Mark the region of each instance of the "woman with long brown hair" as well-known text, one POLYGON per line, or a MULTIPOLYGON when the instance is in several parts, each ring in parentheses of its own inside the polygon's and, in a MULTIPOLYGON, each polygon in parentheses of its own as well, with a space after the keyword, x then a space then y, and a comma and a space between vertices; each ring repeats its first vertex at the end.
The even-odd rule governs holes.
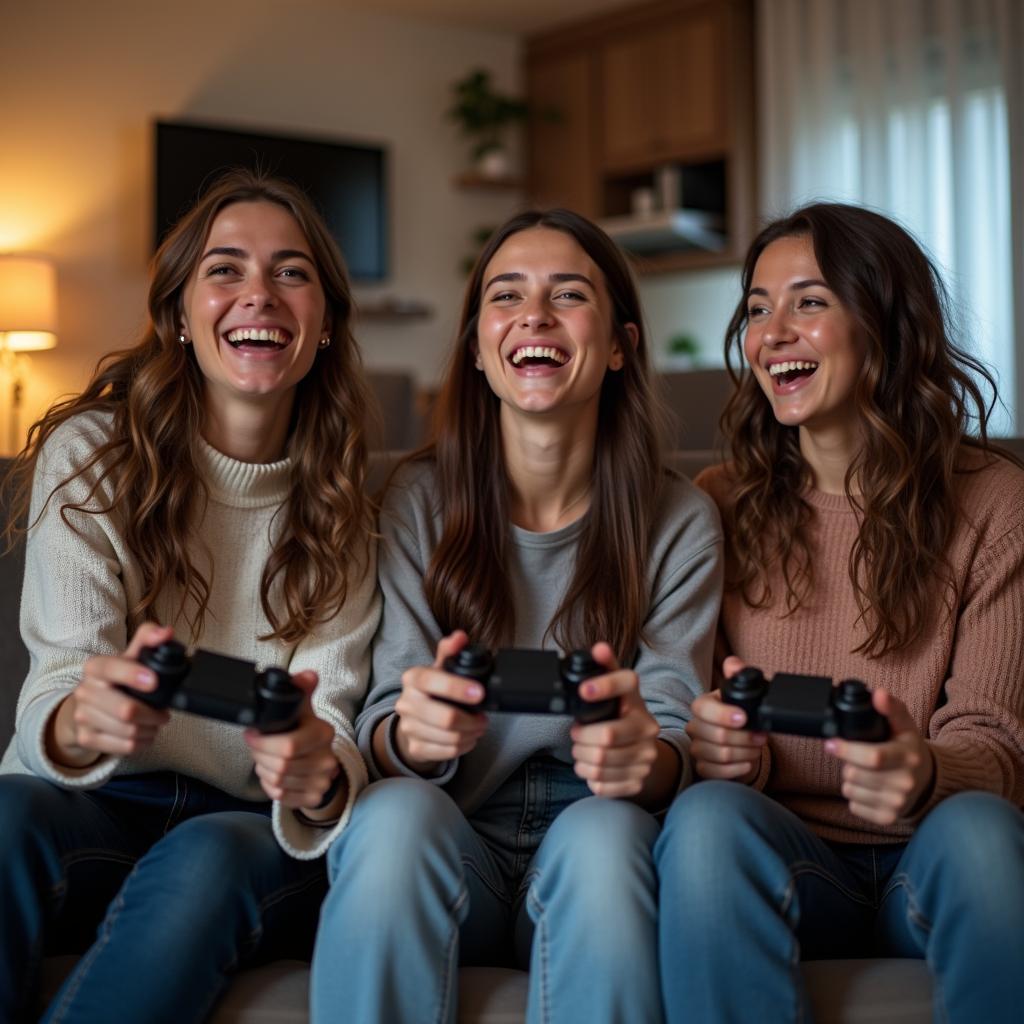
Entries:
POLYGON ((778 672, 863 680, 872 691, 876 741, 833 736, 826 740, 752 731, 745 711, 712 692, 696 699, 688 732, 700 784, 680 796, 670 811, 656 851, 661 881, 661 960, 667 1019, 674 1021, 793 1021, 810 1019, 799 960, 876 955, 925 958, 934 975, 935 1019, 966 1022, 1018 1020, 1024 997, 1024 818, 1018 809, 1024 796, 1024 472, 1016 459, 988 442, 981 380, 995 388, 983 367, 952 342, 947 300, 937 271, 908 232, 879 214, 850 205, 813 204, 767 226, 752 244, 742 272, 743 297, 728 329, 727 357, 747 363, 722 419, 732 459, 697 478, 721 510, 726 539, 726 586, 719 636, 724 678, 756 665, 769 678, 778 672))
POLYGON ((366 390, 350 325, 351 299, 341 255, 306 196, 289 184, 237 170, 215 183, 170 233, 154 257, 149 298, 150 321, 134 348, 105 357, 84 393, 55 406, 35 425, 14 469, 15 513, 27 514, 26 571, 20 622, 32 665, 18 704, 16 731, 0 773, 1 1018, 32 1016, 35 982, 43 952, 86 948, 45 1019, 180 1021, 205 1019, 232 970, 258 957, 300 954, 310 946, 325 882, 322 854, 342 828, 366 774, 350 725, 368 678, 370 641, 378 620, 371 507, 364 496, 366 390), (154 691, 158 677, 139 661, 140 651, 172 640, 287 671, 303 695, 297 719, 273 735, 161 708, 135 698, 154 691))
POLYGON ((579 215, 558 210, 514 216, 490 238, 468 283, 459 334, 439 399, 433 444, 401 465, 384 498, 379 575, 384 601, 370 696, 356 724, 360 745, 378 782, 357 803, 349 830, 327 858, 333 886, 323 909, 313 964, 312 1008, 315 1021, 455 1021, 459 964, 531 965, 530 1020, 660 1020, 651 847, 657 830, 654 816, 690 777, 684 729, 690 700, 707 685, 720 590, 720 531, 709 500, 662 463, 641 310, 624 258, 603 232, 579 215), (563 715, 474 712, 484 695, 481 684, 442 668, 468 641, 488 648, 581 649, 598 664, 581 691, 584 702, 610 702, 613 719, 584 725, 563 715))

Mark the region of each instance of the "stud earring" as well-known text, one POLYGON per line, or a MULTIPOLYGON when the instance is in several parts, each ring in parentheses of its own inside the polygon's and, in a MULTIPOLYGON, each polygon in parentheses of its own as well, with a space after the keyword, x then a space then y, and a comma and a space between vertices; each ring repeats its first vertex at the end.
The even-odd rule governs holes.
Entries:
POLYGON ((332 339, 328 335, 319 340, 318 344, 318 348, 322 350, 328 348, 331 344, 332 339))
POLYGON ((189 339, 183 334, 179 334, 177 340, 180 345, 184 346, 189 343, 189 339))

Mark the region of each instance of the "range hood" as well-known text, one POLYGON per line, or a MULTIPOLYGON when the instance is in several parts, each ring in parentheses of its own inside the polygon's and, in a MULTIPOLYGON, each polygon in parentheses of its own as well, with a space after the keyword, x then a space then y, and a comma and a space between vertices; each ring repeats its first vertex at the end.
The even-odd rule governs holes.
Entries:
POLYGON ((722 227, 722 219, 719 214, 703 211, 681 208, 640 215, 620 216, 602 219, 600 225, 622 248, 634 253, 645 254, 691 249, 717 252, 726 249, 726 240, 722 227))

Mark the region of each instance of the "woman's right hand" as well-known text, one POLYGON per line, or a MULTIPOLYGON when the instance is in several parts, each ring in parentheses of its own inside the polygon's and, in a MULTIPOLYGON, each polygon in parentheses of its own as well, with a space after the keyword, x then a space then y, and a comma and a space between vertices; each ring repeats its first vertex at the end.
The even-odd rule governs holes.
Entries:
POLYGON ((47 752, 52 760, 67 767, 83 768, 97 761, 101 755, 126 756, 138 753, 152 743, 160 727, 169 720, 169 711, 152 708, 122 691, 119 686, 142 691, 153 691, 158 683, 155 674, 137 662, 138 654, 144 646, 154 646, 171 639, 173 632, 171 628, 145 622, 135 633, 127 649, 120 656, 95 656, 88 659, 82 668, 82 679, 50 718, 47 733, 47 752))
MULTIPOLYGON (((691 741, 690 748, 697 774, 704 779, 724 779, 749 784, 758 776, 763 749, 767 740, 766 734, 746 731, 746 714, 742 709, 722 703, 720 691, 716 690, 696 697, 692 705, 692 717, 685 727, 691 741)), ((722 665, 725 678, 730 678, 746 666, 738 657, 727 657, 722 665)))
POLYGON ((461 650, 468 638, 465 632, 458 630, 439 641, 433 666, 410 667, 402 675, 402 691, 394 708, 398 718, 395 733, 395 742, 403 762, 416 772, 428 772, 441 763, 460 757, 473 749, 487 728, 487 718, 483 713, 469 712, 438 698, 445 698, 464 704, 476 704, 484 699, 485 692, 480 684, 443 671, 441 667, 445 659, 461 650))

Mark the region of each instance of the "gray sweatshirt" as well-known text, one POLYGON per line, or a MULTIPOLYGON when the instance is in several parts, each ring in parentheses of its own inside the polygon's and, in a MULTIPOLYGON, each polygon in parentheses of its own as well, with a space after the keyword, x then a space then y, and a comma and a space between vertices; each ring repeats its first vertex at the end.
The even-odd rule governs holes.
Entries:
MULTIPOLYGON (((647 638, 634 663, 644 700, 661 727, 661 737, 679 752, 684 765, 679 788, 688 784, 691 774, 685 725, 692 699, 710 686, 715 631, 722 589, 722 537, 717 512, 710 500, 687 479, 671 475, 648 557, 650 604, 644 627, 647 638)), ((409 667, 432 664, 441 633, 421 586, 429 560, 443 532, 433 461, 403 466, 387 491, 382 511, 378 570, 384 602, 381 623, 374 641, 371 690, 356 723, 357 740, 374 778, 382 777, 372 753, 372 735, 379 722, 391 714, 401 690, 401 673, 409 667)), ((572 764, 568 716, 492 713, 488 730, 470 754, 441 766, 429 780, 443 786, 466 814, 472 814, 526 759, 547 755, 572 764)), ((577 544, 584 523, 582 519, 551 533, 534 533, 511 525, 508 572, 516 611, 514 647, 553 648, 554 643, 544 635, 573 575, 577 544)))

